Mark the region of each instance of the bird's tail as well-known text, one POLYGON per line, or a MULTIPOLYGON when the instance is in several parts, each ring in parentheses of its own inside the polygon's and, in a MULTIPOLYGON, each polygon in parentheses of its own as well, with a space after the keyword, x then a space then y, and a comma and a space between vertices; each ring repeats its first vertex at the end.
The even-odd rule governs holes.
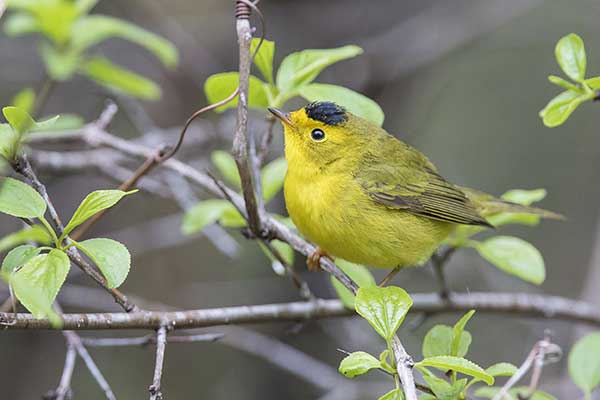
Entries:
POLYGON ((485 217, 504 212, 536 215, 543 218, 559 220, 563 220, 567 219, 563 215, 547 210, 540 208, 528 206, 516 203, 498 198, 484 192, 468 188, 461 188, 472 202, 480 214, 485 217))

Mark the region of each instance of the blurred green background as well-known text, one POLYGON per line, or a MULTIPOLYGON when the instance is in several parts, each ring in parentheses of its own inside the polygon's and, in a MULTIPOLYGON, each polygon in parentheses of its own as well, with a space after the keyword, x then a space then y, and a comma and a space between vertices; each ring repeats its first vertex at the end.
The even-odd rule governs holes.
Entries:
MULTIPOLYGON (((561 36, 575 31, 586 41, 589 75, 600 75, 600 3, 596 0, 453 0, 393 1, 387 0, 261 1, 267 24, 267 38, 276 41, 275 66, 290 51, 355 44, 364 48, 365 55, 327 68, 318 81, 347 86, 377 100, 386 114, 385 129, 427 154, 450 181, 498 194, 513 188, 546 188, 549 194, 542 206, 567 215, 567 222, 543 222, 539 227, 502 229, 536 244, 546 260, 547 281, 538 288, 497 271, 469 249, 460 251, 452 260, 447 270, 451 288, 458 291, 521 291, 554 294, 600 303, 595 287, 600 284, 598 220, 600 193, 596 184, 600 163, 599 104, 585 103, 563 126, 551 130, 543 126, 537 112, 559 91, 545 77, 560 72, 554 58, 554 45, 561 36)), ((204 331, 227 333, 226 340, 214 343, 168 345, 162 391, 167 399, 237 399, 376 398, 391 388, 388 378, 374 374, 359 379, 374 384, 371 394, 355 393, 352 385, 334 372, 343 355, 335 349, 379 352, 384 345, 365 322, 356 318, 310 322, 300 325, 281 323, 235 329, 215 327, 204 331), (290 371, 275 367, 251 350, 285 360, 290 371), (278 347, 254 333, 259 332, 292 347, 278 347)), ((124 202, 95 228, 97 234, 118 239, 129 245, 135 259, 123 292, 184 309, 298 300, 298 295, 287 279, 276 276, 256 245, 235 232, 208 231, 227 251, 220 250, 204 235, 184 238, 180 233, 181 213, 174 203, 142 193, 124 202)), ((170 128, 180 126, 190 113, 206 103, 201 85, 210 74, 237 69, 237 49, 231 1, 215 0, 103 0, 94 11, 130 20, 173 41, 180 51, 181 64, 171 72, 137 46, 117 40, 104 43, 98 50, 112 59, 159 82, 164 94, 160 101, 139 103, 117 98, 120 110, 109 131, 131 139, 153 127, 170 128)), ((65 346, 61 333, 10 331, 0 335, 0 382, 3 399, 33 399, 57 385, 64 361, 65 346)), ((468 324, 474 338, 469 358, 483 365, 504 360, 519 365, 547 327, 565 352, 586 330, 572 323, 479 313, 468 324)), ((146 398, 154 365, 154 350, 150 348, 90 349, 119 399, 146 398)), ((10 39, 2 34, 0 41, 2 60, 0 94, 5 105, 22 87, 40 84, 44 72, 33 37, 10 39)), ((86 80, 79 77, 55 89, 43 113, 77 112, 92 121, 100 112, 108 95, 86 80)), ((39 171, 61 215, 68 216, 84 195, 95 189, 115 186, 96 172, 51 174, 39 171)), ((187 149, 182 156, 196 166, 205 167, 211 150, 229 149, 235 115, 231 112, 204 117, 193 133, 209 139, 187 149)), ((118 310, 111 299, 76 273, 59 297, 66 310, 118 310)), ((422 337, 435 323, 454 323, 458 315, 420 316, 411 314, 400 332, 408 351, 419 359, 422 337)), ((565 359, 544 369, 542 388, 560 398, 578 398, 581 394, 567 378, 565 359)), ((394 282, 412 293, 437 290, 431 267, 403 271, 394 282)), ((103 395, 79 359, 73 381, 74 398, 103 399, 103 395)), ((318 295, 334 297, 326 274, 307 274, 300 256, 295 265, 318 295)), ((0 217, 0 234, 20 228, 13 219, 0 217)), ((279 126, 270 157, 281 155, 282 143, 279 126)), ((251 127, 258 129, 264 125, 264 113, 254 111, 251 127)), ((273 210, 284 211, 283 199, 279 197, 273 210)), ((117 335, 104 332, 84 335, 117 335)), ((303 105, 296 100, 288 108, 303 105)))

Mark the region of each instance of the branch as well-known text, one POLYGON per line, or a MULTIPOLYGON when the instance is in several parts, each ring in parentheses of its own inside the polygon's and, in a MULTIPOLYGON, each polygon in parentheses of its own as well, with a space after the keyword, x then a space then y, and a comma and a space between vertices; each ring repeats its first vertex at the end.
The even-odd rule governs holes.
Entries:
POLYGON ((260 187, 255 158, 253 134, 248 132, 248 95, 250 70, 252 59, 250 51, 252 36, 252 31, 248 17, 250 10, 246 4, 238 2, 237 7, 247 8, 247 13, 237 13, 236 18, 236 27, 239 46, 239 75, 237 115, 237 120, 232 152, 237 165, 241 181, 242 191, 248 216, 248 221, 251 232, 257 236, 262 237, 260 214, 259 209, 262 210, 262 197, 259 191, 258 196, 255 188, 260 187))
POLYGON ((149 388, 150 396, 150 400, 162 400, 163 396, 161 390, 161 382, 164 360, 164 355, 166 347, 167 337, 167 328, 163 325, 158 329, 156 337, 156 357, 154 375, 152 384, 149 388))
MULTIPOLYGON (((109 313, 63 314, 63 330, 121 329, 157 329, 165 323, 178 329, 238 324, 304 320, 351 316, 355 315, 354 311, 345 308, 339 300, 329 300, 319 299, 311 302, 297 302, 176 311, 143 311, 128 313, 109 313)), ((600 309, 590 304, 557 296, 519 293, 504 293, 472 292, 470 293, 452 293, 447 301, 443 300, 435 293, 420 293, 410 294, 414 304, 409 312, 433 314, 453 312, 462 312, 475 309, 479 312, 500 313, 506 314, 558 319, 600 326, 600 309)), ((44 319, 35 319, 32 315, 20 313, 13 317, 13 313, 0 313, 0 322, 7 329, 51 329, 50 321, 44 319)))

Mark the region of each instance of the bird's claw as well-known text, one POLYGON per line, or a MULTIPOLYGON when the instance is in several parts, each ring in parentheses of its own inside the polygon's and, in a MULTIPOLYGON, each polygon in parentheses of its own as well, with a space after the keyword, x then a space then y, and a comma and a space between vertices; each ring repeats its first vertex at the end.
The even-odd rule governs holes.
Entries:
POLYGON ((320 259, 324 256, 328 256, 328 254, 320 248, 318 246, 317 249, 307 257, 307 263, 308 271, 311 272, 317 272, 321 270, 320 263, 320 259))

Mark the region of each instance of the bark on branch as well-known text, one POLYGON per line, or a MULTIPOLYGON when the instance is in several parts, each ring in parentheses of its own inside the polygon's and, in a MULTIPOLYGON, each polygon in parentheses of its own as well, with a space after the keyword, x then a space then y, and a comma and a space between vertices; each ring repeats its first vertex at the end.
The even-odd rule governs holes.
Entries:
MULTIPOLYGON (((63 330, 125 329, 157 329, 165 324, 175 329, 207 327, 211 326, 303 320, 353 316, 355 311, 346 309, 339 300, 321 300, 309 302, 299 302, 177 311, 145 311, 129 313, 109 313, 63 314, 63 330)), ((498 313, 543 318, 559 319, 600 326, 600 310, 590 304, 557 296, 517 293, 471 292, 473 293, 451 293, 448 300, 444 300, 434 293, 420 293, 410 294, 414 302, 410 312, 432 314, 459 312, 475 309, 480 312, 498 313)), ((7 329, 51 329, 50 321, 43 319, 35 319, 31 314, 17 314, 16 320, 13 313, 0 313, 0 322, 7 329)))

